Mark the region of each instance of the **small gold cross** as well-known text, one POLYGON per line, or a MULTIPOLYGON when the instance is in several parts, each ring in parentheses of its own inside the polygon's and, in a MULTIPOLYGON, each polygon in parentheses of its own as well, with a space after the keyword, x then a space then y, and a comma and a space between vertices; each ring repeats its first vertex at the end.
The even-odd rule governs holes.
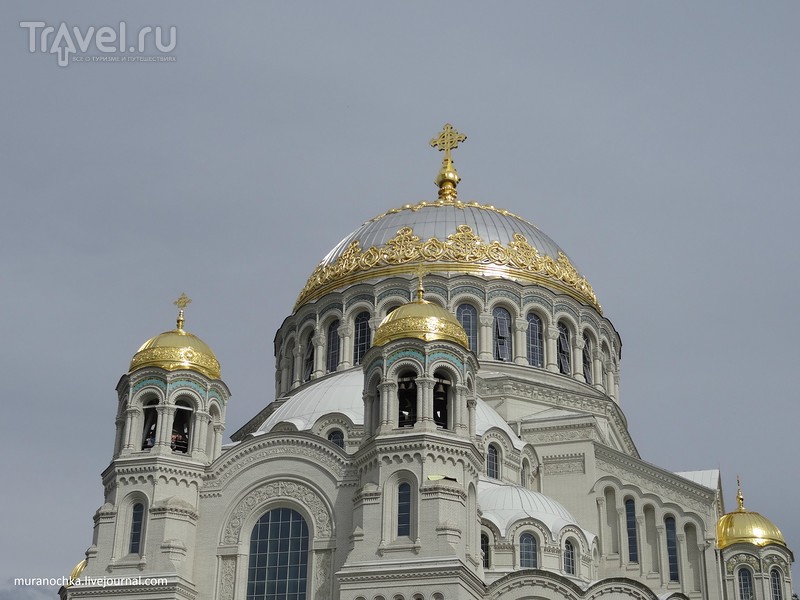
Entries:
POLYGON ((451 150, 457 148, 459 143, 463 142, 467 139, 466 135, 462 134, 455 130, 451 124, 448 123, 443 126, 443 131, 439 133, 437 137, 431 139, 430 144, 433 147, 445 152, 445 160, 451 160, 451 150))
POLYGON ((175 305, 182 311, 187 305, 191 303, 191 299, 183 292, 180 297, 172 303, 175 305))

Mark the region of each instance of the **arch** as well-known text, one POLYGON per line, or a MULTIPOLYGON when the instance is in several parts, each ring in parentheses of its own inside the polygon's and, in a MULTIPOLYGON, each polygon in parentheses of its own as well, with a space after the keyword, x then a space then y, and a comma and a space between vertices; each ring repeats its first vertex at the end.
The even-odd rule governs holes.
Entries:
POLYGON ((770 571, 770 582, 771 600, 783 600, 784 596, 783 591, 783 576, 781 570, 774 566, 770 571))
POLYGON ((326 332, 326 372, 330 373, 337 371, 340 358, 340 338, 338 332, 340 323, 339 319, 334 319, 328 324, 326 332))
POLYGON ((437 427, 450 430, 454 429, 454 388, 450 373, 448 369, 437 369, 434 374, 435 383, 433 389, 433 419, 437 427))
POLYGON ((344 434, 341 430, 337 429, 332 429, 327 436, 328 441, 333 443, 340 448, 344 449, 344 434))
POLYGON ((520 472, 520 485, 526 489, 530 489, 530 477, 531 471, 530 466, 530 462, 526 456, 522 461, 520 472))
POLYGON ((143 502, 136 502, 131 509, 131 520, 129 540, 129 554, 142 555, 142 538, 144 519, 144 512, 145 508, 143 502))
POLYGON ((661 572, 659 556, 659 539, 656 522, 656 516, 655 507, 651 504, 646 504, 643 508, 643 512, 645 528, 645 538, 647 549, 645 570, 655 573, 661 572))
POLYGON ((667 515, 664 520, 669 577, 669 581, 674 582, 680 581, 678 562, 678 546, 676 524, 675 516, 667 515))
POLYGON ((571 363, 572 359, 571 352, 571 333, 570 329, 564 320, 559 320, 557 324, 558 336, 556 343, 557 365, 560 373, 566 375, 572 375, 572 370, 571 363))
POLYGON ((513 337, 514 325, 510 311, 502 305, 497 305, 492 309, 493 323, 493 359, 509 363, 513 361, 513 337))
POLYGON ((593 372, 593 343, 591 338, 584 330, 582 341, 583 341, 582 356, 582 368, 585 381, 588 385, 592 385, 594 381, 593 372))
POLYGON ((384 539, 391 540, 400 544, 407 544, 414 540, 418 537, 418 495, 419 485, 414 474, 410 471, 401 470, 395 472, 388 478, 383 488, 387 491, 384 495, 384 521, 383 525, 384 539))
POLYGON ((538 541, 535 535, 527 531, 519 537, 519 564, 520 568, 537 568, 538 564, 538 541))
POLYGON ((491 564, 491 550, 489 536, 487 532, 482 532, 480 536, 480 545, 482 556, 482 564, 484 569, 489 569, 491 564))
POLYGON ((181 395, 175 402, 175 412, 173 420, 170 444, 171 449, 175 452, 180 453, 187 453, 191 447, 191 437, 193 433, 194 417, 194 410, 189 401, 185 395, 181 395))
POLYGON ((701 591, 702 579, 702 560, 701 553, 699 549, 700 539, 697 526, 692 522, 684 524, 685 544, 687 559, 685 562, 687 569, 684 578, 689 591, 701 591))
POLYGON ((466 332, 469 343, 469 350, 476 353, 478 352, 478 331, 479 327, 478 316, 478 310, 473 304, 465 302, 456 306, 456 317, 466 332))
POLYGON ((486 471, 487 477, 495 479, 500 479, 500 467, 501 461, 499 447, 494 443, 490 443, 487 448, 486 455, 486 471))
POLYGON ((364 355, 369 349, 371 345, 371 336, 372 334, 369 321, 371 317, 369 311, 360 311, 354 318, 353 359, 353 365, 360 365, 364 355))
POLYGON ((117 525, 115 549, 115 555, 120 558, 129 555, 141 556, 145 554, 145 549, 149 510, 149 502, 147 496, 142 491, 134 491, 127 495, 120 503, 120 507, 117 517, 117 525))
POLYGON ((638 541, 637 530, 636 513, 635 500, 630 496, 625 498, 624 502, 628 552, 628 562, 633 563, 639 563, 638 541))
POLYGON ((753 580, 752 572, 746 567, 740 567, 737 572, 738 600, 755 600, 753 580))
POLYGON ((309 575, 310 538, 308 525, 300 513, 288 507, 278 507, 267 511, 259 519, 253 527, 250 535, 247 588, 247 600, 260 600, 264 598, 283 598, 297 600, 306 598, 309 575))
POLYGON ((398 421, 398 427, 413 427, 416 422, 419 413, 418 406, 418 393, 416 381, 417 373, 411 370, 407 370, 400 373, 397 379, 398 421))
POLYGON ((563 569, 566 574, 575 576, 577 573, 577 554, 574 543, 570 538, 564 541, 563 556, 563 569))
POLYGON ((619 515, 618 514, 615 489, 609 486, 604 489, 605 519, 605 525, 604 530, 608 536, 605 546, 605 551, 610 554, 618 555, 620 551, 619 515))
POLYGON ((529 365, 542 368, 545 364, 544 325, 544 320, 537 312, 529 311, 526 318, 528 325, 526 333, 527 356, 529 365))
POLYGON ((301 378, 302 382, 306 382, 310 381, 314 372, 315 354, 315 349, 313 341, 314 334, 314 330, 311 328, 305 336, 303 344, 303 355, 302 374, 301 378))
POLYGON ((141 441, 141 450, 148 450, 155 445, 158 431, 159 417, 157 407, 159 403, 158 398, 152 398, 143 403, 143 425, 141 441))

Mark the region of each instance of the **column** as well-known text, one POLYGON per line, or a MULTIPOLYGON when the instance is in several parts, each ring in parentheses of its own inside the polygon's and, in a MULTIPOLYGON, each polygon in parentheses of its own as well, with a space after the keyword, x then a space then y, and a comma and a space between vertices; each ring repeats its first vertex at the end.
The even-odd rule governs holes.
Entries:
POLYGON ((469 390, 466 386, 459 384, 454 386, 454 398, 453 402, 454 410, 454 429, 457 434, 464 435, 469 435, 469 416, 466 409, 467 401, 469 390))
POLYGON ((547 325, 546 337, 545 335, 546 351, 546 368, 548 371, 558 373, 559 371, 557 361, 557 342, 559 335, 559 331, 556 324, 547 325))
POLYGON ((381 399, 378 408, 380 416, 380 424, 377 433, 386 433, 398 427, 398 419, 397 382, 389 380, 385 380, 378 385, 381 399))
POLYGON ((471 439, 476 436, 476 409, 477 403, 473 396, 467 399, 467 406, 469 418, 469 427, 468 432, 471 439))
POLYGON ((124 450, 129 451, 137 450, 141 449, 141 441, 136 439, 140 437, 140 435, 137 430, 136 425, 139 420, 138 417, 142 410, 137 407, 129 406, 125 412, 126 417, 125 421, 124 440, 124 450))
POLYGON ((353 340, 352 338, 354 331, 353 325, 349 325, 340 324, 338 331, 340 338, 340 360, 338 370, 343 370, 352 366, 353 348, 352 350, 353 340))
POLYGON ((291 389, 293 389, 301 384, 302 370, 302 360, 304 349, 302 345, 298 343, 294 346, 292 359, 293 361, 293 375, 291 385, 291 389))
POLYGON ((210 456, 210 449, 207 453, 205 447, 208 436, 208 428, 210 419, 210 415, 206 412, 197 411, 194 416, 194 423, 191 430, 191 435, 189 452, 193 455, 197 453, 210 456))
POLYGON ((600 391, 604 391, 603 373, 602 364, 602 351, 598 348, 593 349, 593 375, 594 387, 600 391))
POLYGON ((426 377, 417 377, 415 381, 417 388, 417 420, 414 426, 415 429, 432 430, 436 430, 436 426, 433 417, 433 387, 435 383, 435 379, 426 377))
POLYGON ((491 313, 481 313, 479 316, 479 329, 478 344, 479 348, 478 357, 481 360, 489 360, 493 359, 493 317, 491 313))
POLYGON ((171 452, 171 434, 175 411, 175 406, 159 405, 155 407, 158 414, 158 424, 155 445, 153 449, 162 453, 167 453, 171 452))
POLYGON ((326 358, 324 350, 325 348, 326 337, 324 333, 318 330, 311 338, 311 342, 314 346, 314 366, 312 374, 312 378, 317 378, 323 376, 325 373, 325 362, 326 358))
POLYGON ((577 335, 573 335, 572 361, 571 359, 572 374, 573 378, 579 381, 585 382, 585 377, 583 373, 583 350, 585 343, 583 339, 577 335))
POLYGON ((518 318, 515 320, 514 363, 522 365, 528 365, 527 346, 527 337, 526 333, 529 325, 527 319, 523 318, 518 318))

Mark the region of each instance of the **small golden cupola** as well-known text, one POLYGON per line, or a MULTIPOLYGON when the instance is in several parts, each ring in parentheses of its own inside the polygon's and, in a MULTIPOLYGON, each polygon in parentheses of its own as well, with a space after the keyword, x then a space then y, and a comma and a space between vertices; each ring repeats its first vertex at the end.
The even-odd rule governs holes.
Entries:
POLYGON ((407 338, 420 339, 428 342, 442 340, 457 343, 469 351, 469 342, 466 332, 463 327, 451 312, 440 306, 424 299, 424 290, 420 273, 416 299, 397 308, 386 316, 376 330, 373 345, 380 346, 399 339, 407 338))
POLYGON ((198 337, 184 330, 184 309, 192 301, 183 293, 174 303, 178 307, 179 311, 176 325, 176 329, 162 333, 146 341, 139 349, 131 360, 129 372, 146 367, 158 367, 171 371, 182 369, 196 371, 212 379, 219 379, 221 374, 220 365, 215 355, 209 346, 198 337))
POLYGON ((737 494, 738 510, 725 514, 717 522, 717 548, 723 549, 734 544, 743 543, 762 547, 772 544, 776 544, 786 547, 786 542, 778 527, 767 518, 756 512, 748 511, 744 506, 740 482, 737 477, 738 492, 737 494))

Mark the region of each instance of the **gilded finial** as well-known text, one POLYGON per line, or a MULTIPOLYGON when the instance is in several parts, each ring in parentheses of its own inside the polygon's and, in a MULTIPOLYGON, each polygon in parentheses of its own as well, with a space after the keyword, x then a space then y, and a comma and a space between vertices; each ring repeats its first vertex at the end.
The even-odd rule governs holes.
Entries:
POLYGON ((447 123, 439 134, 430 141, 431 146, 445 152, 443 161, 435 182, 439 187, 439 199, 452 201, 457 198, 456 187, 460 180, 460 178, 453 164, 451 156, 451 151, 458 147, 459 143, 463 142, 467 139, 466 135, 462 134, 455 130, 451 124, 447 123))
POLYGON ((183 331, 183 326, 185 321, 184 316, 184 308, 191 303, 191 299, 183 292, 180 297, 172 303, 179 308, 179 312, 177 320, 177 330, 183 331))
POLYGON ((421 303, 424 299, 424 293, 423 278, 427 273, 427 272, 421 263, 416 270, 416 274, 418 279, 417 296, 417 301, 421 303))
POLYGON ((738 490, 737 493, 738 511, 745 511, 744 507, 743 496, 741 488, 740 478, 737 474, 737 486, 738 490))

